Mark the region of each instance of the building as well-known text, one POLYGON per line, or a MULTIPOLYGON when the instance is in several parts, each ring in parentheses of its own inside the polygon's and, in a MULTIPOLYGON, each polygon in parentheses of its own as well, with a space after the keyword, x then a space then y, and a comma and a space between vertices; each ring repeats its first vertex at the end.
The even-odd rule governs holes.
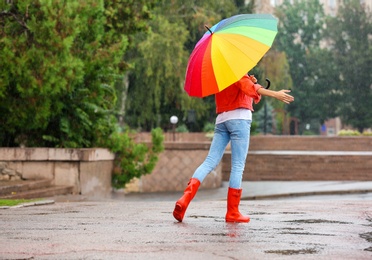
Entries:
MULTIPOLYGON (((257 13, 272 13, 274 12, 274 8, 281 5, 284 1, 285 0, 255 0, 257 13)), ((339 6, 342 2, 342 0, 319 0, 322 5, 323 5, 325 13, 332 16, 336 15, 339 6)), ((372 9, 372 0, 360 0, 360 3, 363 5, 371 11, 372 9)), ((245 2, 249 3, 251 1, 249 0, 245 2)), ((293 0, 289 1, 293 2, 293 0)), ((302 0, 305 1, 307 0, 302 0)))

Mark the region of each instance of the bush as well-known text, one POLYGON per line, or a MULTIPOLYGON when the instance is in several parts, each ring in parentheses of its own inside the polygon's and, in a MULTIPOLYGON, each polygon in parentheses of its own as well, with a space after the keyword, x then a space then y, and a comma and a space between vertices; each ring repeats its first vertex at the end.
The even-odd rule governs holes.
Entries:
POLYGON ((362 134, 359 131, 355 130, 343 130, 345 129, 341 130, 338 132, 338 136, 359 136, 362 134))
POLYGON ((316 133, 310 130, 305 130, 302 134, 302 135, 309 136, 316 135, 316 133))
POLYGON ((101 0, 67 1, 63 0, 45 1, 21 0, 23 1, 0 1, 0 146, 5 147, 25 146, 30 147, 54 147, 75 148, 96 147, 112 133, 116 127, 115 114, 116 93, 114 85, 127 70, 129 65, 123 58, 130 44, 130 35, 147 30, 152 1, 135 1, 123 0, 111 1, 101 0))
POLYGON ((210 133, 210 132, 214 132, 215 124, 208 122, 204 125, 203 130, 203 132, 210 133))
POLYGON ((122 188, 134 178, 139 178, 143 175, 151 173, 155 166, 158 159, 158 154, 164 150, 163 142, 164 138, 163 132, 160 128, 152 129, 152 145, 149 147, 148 145, 135 143, 131 137, 128 130, 122 133, 117 132, 111 135, 108 141, 109 149, 116 154, 114 174, 112 176, 112 184, 114 188, 122 188))
POLYGON ((189 132, 189 131, 186 125, 184 124, 179 125, 176 129, 176 132, 181 133, 185 133, 189 132))
POLYGON ((258 123, 254 121, 251 123, 250 135, 257 135, 259 133, 258 128, 258 123))

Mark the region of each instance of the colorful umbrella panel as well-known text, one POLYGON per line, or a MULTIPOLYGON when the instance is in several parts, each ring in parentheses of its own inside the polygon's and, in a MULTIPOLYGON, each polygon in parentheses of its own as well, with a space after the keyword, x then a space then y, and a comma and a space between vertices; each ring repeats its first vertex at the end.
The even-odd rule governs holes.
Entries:
POLYGON ((190 56, 188 63, 184 88, 190 96, 203 97, 217 93, 239 80, 250 70, 255 66, 270 48, 277 33, 277 19, 269 14, 242 14, 225 19, 210 28, 198 42, 190 56))

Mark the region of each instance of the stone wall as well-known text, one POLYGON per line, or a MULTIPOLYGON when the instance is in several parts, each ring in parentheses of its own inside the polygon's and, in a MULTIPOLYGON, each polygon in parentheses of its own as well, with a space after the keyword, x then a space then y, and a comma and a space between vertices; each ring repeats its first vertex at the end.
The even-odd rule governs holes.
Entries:
MULTIPOLYGON (((251 136, 250 147, 243 178, 246 181, 273 180, 306 181, 327 180, 372 180, 372 137, 333 137, 311 136, 251 136)), ((187 181, 207 155, 207 150, 202 151, 198 148, 202 144, 210 144, 208 137, 202 133, 195 134, 183 133, 178 133, 174 145, 178 145, 180 150, 169 149, 161 156, 155 172, 141 179, 136 185, 138 191, 154 191, 158 189, 163 190, 167 187, 173 187, 177 190, 183 189, 187 181), (179 163, 178 159, 182 157, 182 163, 179 163), (189 140, 184 142, 179 140, 189 140)), ((228 146, 217 171, 222 171, 222 181, 228 181, 231 167, 231 154, 228 146)), ((143 132, 138 140, 150 140, 150 136, 143 132)), ((168 142, 169 147, 173 142, 168 142)))
POLYGON ((8 179, 9 181, 19 179, 43 179, 52 180, 52 185, 65 185, 74 187, 73 192, 77 194, 96 196, 105 196, 111 194, 111 177, 113 166, 113 162, 115 155, 105 149, 96 148, 88 149, 29 148, 0 148, 0 163, 2 175, 2 181, 8 179), (4 170, 10 177, 5 177, 4 170), (15 175, 19 177, 11 177, 15 175))
MULTIPOLYGON (((372 137, 323 137, 311 136, 307 137, 299 136, 259 136, 252 137, 248 156, 243 176, 243 180, 248 181, 273 180, 298 181, 318 181, 322 180, 331 181, 344 180, 367 181, 372 180, 372 137)), ((223 157, 222 166, 223 180, 228 180, 230 172, 231 154, 228 150, 223 157)))
MULTIPOLYGON (((207 155, 210 147, 210 142, 164 142, 165 150, 160 154, 158 163, 151 174, 143 176, 139 179, 134 181, 126 187, 126 192, 153 192, 176 191, 183 191, 195 170, 203 161, 207 155)), ((203 189, 208 189, 220 187, 222 184, 222 178, 221 165, 220 165, 206 177, 200 188, 203 189)))

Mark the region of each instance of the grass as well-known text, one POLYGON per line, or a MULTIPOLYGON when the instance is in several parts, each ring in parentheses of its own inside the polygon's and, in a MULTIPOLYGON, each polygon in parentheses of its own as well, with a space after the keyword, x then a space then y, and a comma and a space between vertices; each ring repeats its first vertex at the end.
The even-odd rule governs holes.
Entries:
POLYGON ((21 204, 32 202, 38 201, 40 199, 0 199, 0 206, 15 206, 21 204))

